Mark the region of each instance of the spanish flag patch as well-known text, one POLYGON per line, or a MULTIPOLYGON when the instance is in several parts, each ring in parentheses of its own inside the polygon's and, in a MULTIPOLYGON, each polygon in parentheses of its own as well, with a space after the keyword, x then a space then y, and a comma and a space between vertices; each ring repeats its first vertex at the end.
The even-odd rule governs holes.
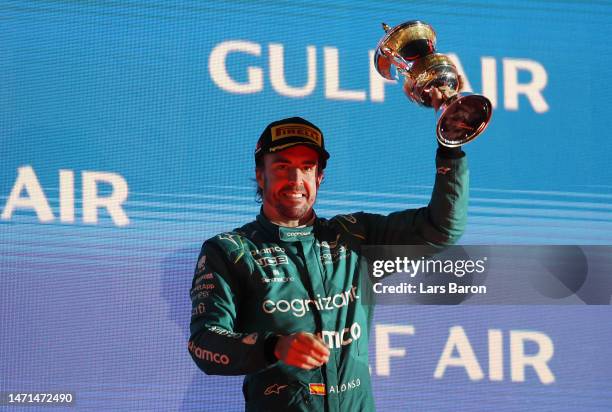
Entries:
POLYGON ((326 394, 325 385, 326 384, 320 383, 310 383, 309 386, 310 390, 310 394, 315 395, 319 395, 323 396, 326 394))

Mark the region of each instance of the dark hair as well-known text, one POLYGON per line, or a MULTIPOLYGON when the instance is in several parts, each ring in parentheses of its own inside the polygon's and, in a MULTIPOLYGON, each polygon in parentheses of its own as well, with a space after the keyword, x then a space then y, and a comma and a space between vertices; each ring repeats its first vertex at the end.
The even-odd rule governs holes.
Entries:
MULTIPOLYGON (((253 179, 255 183, 256 187, 255 202, 260 204, 263 203, 263 192, 262 188, 260 188, 258 183, 256 179, 253 179)), ((263 156, 262 156, 256 159, 256 171, 257 169, 261 169, 264 167, 263 162, 263 156)))

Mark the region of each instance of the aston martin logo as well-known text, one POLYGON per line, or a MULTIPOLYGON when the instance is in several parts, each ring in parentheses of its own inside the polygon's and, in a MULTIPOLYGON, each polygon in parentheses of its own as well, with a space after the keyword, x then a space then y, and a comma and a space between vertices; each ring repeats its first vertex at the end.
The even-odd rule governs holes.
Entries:
POLYGON ((234 239, 234 235, 227 233, 223 233, 216 236, 221 240, 226 240, 234 244, 235 246, 240 247, 240 246, 236 240, 234 239))

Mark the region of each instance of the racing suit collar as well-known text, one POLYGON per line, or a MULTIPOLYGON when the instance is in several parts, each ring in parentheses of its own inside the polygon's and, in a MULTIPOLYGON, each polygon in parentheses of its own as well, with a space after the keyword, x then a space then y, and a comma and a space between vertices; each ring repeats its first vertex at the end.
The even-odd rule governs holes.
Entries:
POLYGON ((302 227, 290 227, 280 226, 273 223, 267 218, 263 212, 263 207, 256 219, 260 224, 268 235, 272 236, 274 240, 279 240, 285 242, 310 241, 314 241, 314 222, 316 219, 316 213, 310 224, 302 227))

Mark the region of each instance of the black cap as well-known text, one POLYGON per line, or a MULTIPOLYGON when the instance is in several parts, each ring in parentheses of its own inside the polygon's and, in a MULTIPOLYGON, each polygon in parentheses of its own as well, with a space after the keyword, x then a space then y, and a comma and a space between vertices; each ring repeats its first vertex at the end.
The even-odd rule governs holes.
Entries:
POLYGON ((255 151, 255 162, 266 153, 271 153, 301 144, 310 146, 320 154, 320 160, 321 168, 325 168, 329 154, 325 149, 323 135, 321 131, 318 127, 304 119, 299 117, 292 117, 270 123, 263 131, 257 143, 255 151))

